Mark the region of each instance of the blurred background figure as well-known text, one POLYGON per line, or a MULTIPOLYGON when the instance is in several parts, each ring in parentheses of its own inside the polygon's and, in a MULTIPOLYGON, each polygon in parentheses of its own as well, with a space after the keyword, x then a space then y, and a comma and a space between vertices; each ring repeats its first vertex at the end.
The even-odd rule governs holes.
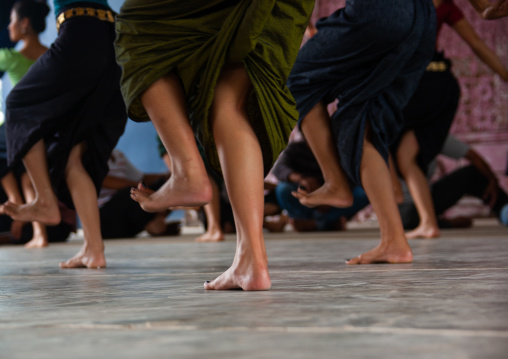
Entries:
POLYGON ((286 149, 281 153, 272 170, 273 175, 279 180, 275 188, 275 193, 278 203, 287 213, 291 224, 295 231, 321 231, 344 230, 346 226, 346 221, 350 219, 358 212, 370 203, 361 186, 355 186, 352 191, 354 197, 352 206, 345 208, 341 208, 323 205, 310 208, 304 205, 292 194, 301 188, 310 193, 320 187, 324 181, 320 167, 310 148, 302 137, 296 141, 291 141, 286 149))
POLYGON ((131 238, 144 231, 153 236, 174 236, 180 233, 180 221, 167 222, 166 219, 171 212, 169 209, 158 213, 151 213, 143 211, 136 202, 130 198, 130 188, 137 186, 140 181, 148 188, 155 192, 169 177, 170 173, 145 174, 132 164, 122 151, 115 149, 108 162, 109 171, 104 181, 98 198, 102 235, 104 239, 121 238, 131 238))

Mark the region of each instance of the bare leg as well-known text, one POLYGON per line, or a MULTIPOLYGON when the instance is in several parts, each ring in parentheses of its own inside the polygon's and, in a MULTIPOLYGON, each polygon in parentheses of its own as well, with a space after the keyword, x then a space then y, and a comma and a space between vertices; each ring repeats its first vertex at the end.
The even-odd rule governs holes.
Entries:
POLYGON ((23 159, 24 164, 27 171, 34 186, 36 195, 34 200, 29 203, 21 205, 10 202, 4 204, 5 213, 11 216, 14 220, 18 220, 27 222, 36 221, 49 225, 57 225, 61 220, 57 199, 53 191, 50 181, 47 165, 45 146, 43 140, 40 140, 29 150, 23 159))
MULTIPOLYGON (((7 200, 8 202, 20 205, 24 203, 24 200, 20 192, 19 188, 18 183, 12 171, 6 174, 1 180, 2 186, 7 196, 7 200)), ((21 221, 17 220, 13 220, 11 224, 10 231, 12 236, 18 239, 21 237, 23 228, 26 222, 21 221)), ((6 208, 3 204, 0 207, 0 214, 6 215, 6 208)))
POLYGON ((381 235, 381 240, 379 245, 373 249, 355 258, 348 261, 347 264, 393 263, 403 263, 412 262, 412 253, 405 236, 398 208, 395 199, 394 191, 386 189, 393 188, 389 170, 383 159, 372 143, 366 137, 364 140, 364 145, 360 169, 362 184, 377 216, 379 222, 381 235))
POLYGON ((212 282, 208 282, 204 284, 205 289, 221 290, 226 289, 241 288, 245 290, 268 290, 271 286, 267 264, 267 258, 263 234, 263 218, 264 186, 263 165, 261 149, 256 136, 248 120, 245 107, 245 103, 251 84, 245 69, 240 65, 224 70, 219 79, 211 112, 213 133, 221 164, 229 197, 231 202, 237 229, 237 247, 232 266, 212 282))
POLYGON ((315 207, 321 205, 329 205, 335 207, 350 207, 353 203, 353 196, 346 175, 341 167, 338 152, 332 134, 330 126, 330 119, 326 107, 323 103, 318 103, 308 114, 303 120, 301 127, 304 135, 321 168, 324 179, 324 184, 316 190, 310 193, 300 189, 292 194, 298 198, 303 205, 310 207, 315 207))
MULTIPOLYGON (((42 248, 48 246, 49 243, 46 228, 41 222, 32 222, 33 232, 33 237, 29 242, 25 244, 25 248, 42 248)), ((35 200, 35 192, 32 184, 27 174, 25 172, 21 178, 21 184, 24 195, 27 202, 31 202, 35 200)))
MULTIPOLYGON (((17 204, 21 204, 24 203, 23 199, 21 195, 17 181, 12 171, 7 173, 4 177, 1 178, 1 183, 4 190, 7 196, 7 201, 17 204)), ((0 214, 5 214, 3 206, 0 210, 0 214)))
POLYGON ((172 73, 158 80, 147 89, 141 96, 141 100, 165 147, 171 160, 171 178, 155 192, 149 195, 135 188, 131 192, 131 197, 138 202, 145 211, 152 212, 159 212, 172 207, 182 206, 189 207, 200 207, 210 201, 212 197, 212 190, 205 167, 197 147, 192 129, 189 123, 183 91, 176 75, 172 73))
POLYGON ((419 225, 413 230, 406 234, 407 238, 432 238, 439 237, 440 232, 428 181, 424 174, 417 163, 417 156, 419 152, 419 148, 418 143, 413 131, 408 131, 403 137, 397 152, 397 162, 402 175, 405 179, 414 202, 420 219, 419 225))
POLYGON ((404 199, 404 194, 402 189, 402 185, 398 175, 393 157, 390 152, 389 157, 389 168, 392 181, 393 185, 396 202, 399 204, 403 203, 404 199))
POLYGON ((216 242, 224 240, 224 234, 221 227, 220 220, 220 194, 218 186, 216 182, 210 177, 210 182, 212 186, 213 192, 212 198, 211 202, 205 205, 204 209, 207 221, 207 228, 206 232, 197 238, 196 237, 196 241, 203 242, 216 242))
POLYGON ((84 242, 83 246, 77 254, 66 262, 59 263, 61 268, 104 268, 106 264, 104 253, 104 246, 100 226, 100 219, 96 191, 95 187, 88 173, 83 166, 81 159, 85 151, 85 145, 82 143, 75 146, 71 151, 66 168, 66 180, 75 208, 83 226, 84 236, 84 242))

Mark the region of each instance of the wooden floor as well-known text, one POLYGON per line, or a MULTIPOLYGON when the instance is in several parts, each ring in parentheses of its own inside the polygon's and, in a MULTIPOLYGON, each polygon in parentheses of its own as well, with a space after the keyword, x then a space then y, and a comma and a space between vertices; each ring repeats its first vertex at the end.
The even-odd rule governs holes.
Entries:
POLYGON ((208 292, 203 290, 202 283, 215 277, 230 265, 235 247, 234 236, 221 243, 196 243, 193 234, 163 238, 108 241, 106 245, 108 268, 101 270, 61 270, 57 264, 73 255, 82 244, 79 238, 41 250, 27 250, 21 247, 0 246, 0 358, 222 358, 303 358, 508 358, 508 229, 490 220, 476 223, 472 229, 445 231, 439 240, 410 240, 415 256, 414 264, 346 266, 343 261, 377 245, 378 228, 355 228, 345 232, 265 234, 273 289, 265 292, 208 292))

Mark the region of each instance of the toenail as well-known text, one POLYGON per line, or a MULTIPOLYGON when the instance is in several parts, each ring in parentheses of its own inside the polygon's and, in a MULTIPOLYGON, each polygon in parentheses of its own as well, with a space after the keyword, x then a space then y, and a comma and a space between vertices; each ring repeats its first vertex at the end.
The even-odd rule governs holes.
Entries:
POLYGON ((205 284, 209 284, 211 282, 209 281, 205 281, 205 284))

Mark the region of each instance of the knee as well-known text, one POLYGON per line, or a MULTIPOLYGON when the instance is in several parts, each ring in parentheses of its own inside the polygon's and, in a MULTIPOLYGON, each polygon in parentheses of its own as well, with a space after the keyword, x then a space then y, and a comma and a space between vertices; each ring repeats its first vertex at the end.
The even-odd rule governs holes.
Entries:
POLYGON ((219 78, 215 89, 214 96, 210 112, 212 123, 220 121, 227 121, 231 118, 234 118, 239 116, 244 117, 246 113, 246 106, 248 94, 251 88, 250 81, 246 71, 243 67, 243 65, 233 65, 223 70, 219 78))
POLYGON ((406 147, 400 147, 397 151, 396 156, 397 167, 402 175, 404 176, 415 166, 417 166, 417 153, 414 149, 410 149, 406 147))

